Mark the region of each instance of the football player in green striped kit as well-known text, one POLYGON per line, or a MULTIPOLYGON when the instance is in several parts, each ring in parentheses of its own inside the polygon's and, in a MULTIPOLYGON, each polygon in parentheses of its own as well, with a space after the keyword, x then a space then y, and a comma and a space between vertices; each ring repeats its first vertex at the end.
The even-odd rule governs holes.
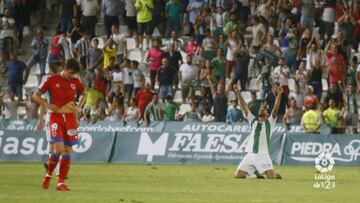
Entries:
POLYGON ((257 117, 253 115, 250 111, 248 106, 241 95, 240 91, 240 87, 235 85, 234 88, 240 104, 241 109, 242 109, 245 116, 251 127, 251 132, 248 139, 246 149, 247 154, 244 158, 240 163, 235 173, 235 178, 265 178, 260 175, 264 173, 268 179, 279 179, 282 177, 275 173, 273 165, 269 154, 270 140, 275 125, 281 98, 283 91, 282 87, 278 87, 277 92, 274 108, 269 116, 268 105, 264 104, 261 106, 257 117))

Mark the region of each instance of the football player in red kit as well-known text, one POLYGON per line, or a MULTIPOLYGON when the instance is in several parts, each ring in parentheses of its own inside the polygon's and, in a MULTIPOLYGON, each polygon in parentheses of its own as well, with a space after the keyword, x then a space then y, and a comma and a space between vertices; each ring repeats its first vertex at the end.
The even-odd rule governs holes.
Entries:
POLYGON ((80 69, 79 63, 74 59, 70 59, 65 62, 63 71, 59 74, 48 77, 40 86, 38 91, 34 94, 33 99, 38 103, 45 106, 51 112, 49 120, 50 126, 51 143, 54 145, 54 151, 50 157, 47 173, 43 181, 42 186, 46 190, 49 186, 53 171, 59 161, 59 157, 61 156, 60 165, 60 173, 56 190, 65 191, 70 190, 64 183, 70 168, 70 157, 72 150, 72 145, 78 144, 77 121, 76 112, 80 111, 86 100, 87 95, 83 85, 79 79, 74 76, 80 69), (41 98, 41 94, 49 92, 49 102, 46 100, 41 98), (80 100, 77 105, 75 103, 78 97, 80 95, 80 100))

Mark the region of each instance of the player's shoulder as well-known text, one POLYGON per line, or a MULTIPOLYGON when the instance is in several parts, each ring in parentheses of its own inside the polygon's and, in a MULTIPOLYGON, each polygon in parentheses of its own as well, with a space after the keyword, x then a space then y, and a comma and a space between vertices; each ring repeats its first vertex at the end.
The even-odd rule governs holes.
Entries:
POLYGON ((53 81, 58 80, 60 76, 58 75, 44 75, 42 78, 42 80, 43 82, 48 81, 53 81))

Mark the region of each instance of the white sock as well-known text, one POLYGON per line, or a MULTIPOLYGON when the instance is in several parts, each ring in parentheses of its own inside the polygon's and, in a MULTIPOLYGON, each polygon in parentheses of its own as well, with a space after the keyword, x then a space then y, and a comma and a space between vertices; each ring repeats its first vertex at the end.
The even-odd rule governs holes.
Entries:
POLYGON ((258 177, 254 174, 250 174, 252 175, 246 174, 246 179, 255 179, 258 177))

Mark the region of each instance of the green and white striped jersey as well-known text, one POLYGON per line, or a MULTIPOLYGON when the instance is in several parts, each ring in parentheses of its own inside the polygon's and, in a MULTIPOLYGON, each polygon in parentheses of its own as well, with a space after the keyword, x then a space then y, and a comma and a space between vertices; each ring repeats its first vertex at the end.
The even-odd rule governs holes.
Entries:
POLYGON ((246 152, 251 153, 269 153, 270 146, 270 139, 276 122, 276 118, 274 118, 270 115, 268 119, 264 122, 260 122, 257 117, 256 117, 250 112, 249 111, 247 118, 248 121, 251 127, 251 132, 247 142, 246 151, 246 152))

